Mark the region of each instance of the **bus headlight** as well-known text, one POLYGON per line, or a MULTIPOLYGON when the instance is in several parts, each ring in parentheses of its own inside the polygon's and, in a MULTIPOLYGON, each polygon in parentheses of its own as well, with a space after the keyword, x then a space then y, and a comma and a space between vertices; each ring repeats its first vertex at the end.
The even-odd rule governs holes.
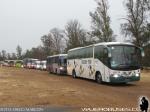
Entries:
POLYGON ((120 75, 117 74, 113 75, 113 77, 118 78, 119 76, 120 75))
POLYGON ((136 73, 135 76, 138 77, 141 75, 138 73, 136 73))
POLYGON ((62 70, 65 68, 61 67, 58 69, 62 70))

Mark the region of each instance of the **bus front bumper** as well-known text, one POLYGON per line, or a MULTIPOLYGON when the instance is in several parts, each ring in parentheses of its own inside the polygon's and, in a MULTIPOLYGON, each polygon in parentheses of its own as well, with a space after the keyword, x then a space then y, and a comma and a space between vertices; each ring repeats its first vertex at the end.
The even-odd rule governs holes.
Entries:
POLYGON ((63 67, 60 67, 60 74, 65 75, 67 75, 67 69, 63 67))
POLYGON ((125 83, 135 81, 139 81, 140 80, 140 76, 132 76, 126 77, 122 76, 116 77, 111 76, 110 79, 110 83, 125 83))

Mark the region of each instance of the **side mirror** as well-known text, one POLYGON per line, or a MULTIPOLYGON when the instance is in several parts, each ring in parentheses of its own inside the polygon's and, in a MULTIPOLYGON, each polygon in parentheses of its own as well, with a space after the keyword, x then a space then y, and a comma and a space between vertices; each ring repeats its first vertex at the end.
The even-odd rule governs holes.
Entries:
POLYGON ((110 48, 107 48, 108 52, 108 57, 111 58, 112 57, 110 48))
POLYGON ((111 53, 109 52, 109 48, 105 49, 107 48, 104 48, 104 55, 109 57, 110 58, 111 57, 111 53))
POLYGON ((110 51, 108 54, 109 59, 110 58, 112 57, 110 51))
POLYGON ((145 56, 144 49, 143 48, 139 48, 141 49, 141 56, 144 57, 145 56))

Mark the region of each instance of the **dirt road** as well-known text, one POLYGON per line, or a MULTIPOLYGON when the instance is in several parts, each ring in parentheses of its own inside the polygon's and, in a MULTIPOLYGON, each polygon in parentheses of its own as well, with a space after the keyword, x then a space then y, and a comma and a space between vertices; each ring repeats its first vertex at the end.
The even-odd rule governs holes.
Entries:
POLYGON ((144 96, 148 97, 150 101, 150 71, 143 71, 141 77, 141 81, 128 84, 124 85, 114 85, 106 84, 100 85, 94 82, 94 81, 82 79, 74 79, 70 76, 60 76, 47 73, 49 72, 43 71, 32 70, 26 69, 8 68, 2 67, 4 68, 0 68, 0 106, 24 106, 22 107, 29 106, 56 106, 64 107, 62 106, 73 107, 136 107, 139 105, 138 100, 139 102, 139 97, 144 96))

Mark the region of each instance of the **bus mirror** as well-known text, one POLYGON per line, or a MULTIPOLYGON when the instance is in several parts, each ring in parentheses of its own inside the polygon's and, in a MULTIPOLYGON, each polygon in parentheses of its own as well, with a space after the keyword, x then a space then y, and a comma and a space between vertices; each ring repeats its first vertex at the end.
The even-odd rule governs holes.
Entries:
POLYGON ((145 55, 144 50, 142 53, 142 57, 146 56, 145 55))
POLYGON ((109 51, 108 56, 110 59, 111 57, 111 53, 109 51))
POLYGON ((108 47, 108 57, 111 58, 111 51, 108 47))
POLYGON ((143 48, 141 48, 141 56, 144 57, 145 55, 143 48))
POLYGON ((111 54, 109 49, 108 48, 106 49, 105 47, 104 51, 104 55, 110 57, 111 57, 111 54))

